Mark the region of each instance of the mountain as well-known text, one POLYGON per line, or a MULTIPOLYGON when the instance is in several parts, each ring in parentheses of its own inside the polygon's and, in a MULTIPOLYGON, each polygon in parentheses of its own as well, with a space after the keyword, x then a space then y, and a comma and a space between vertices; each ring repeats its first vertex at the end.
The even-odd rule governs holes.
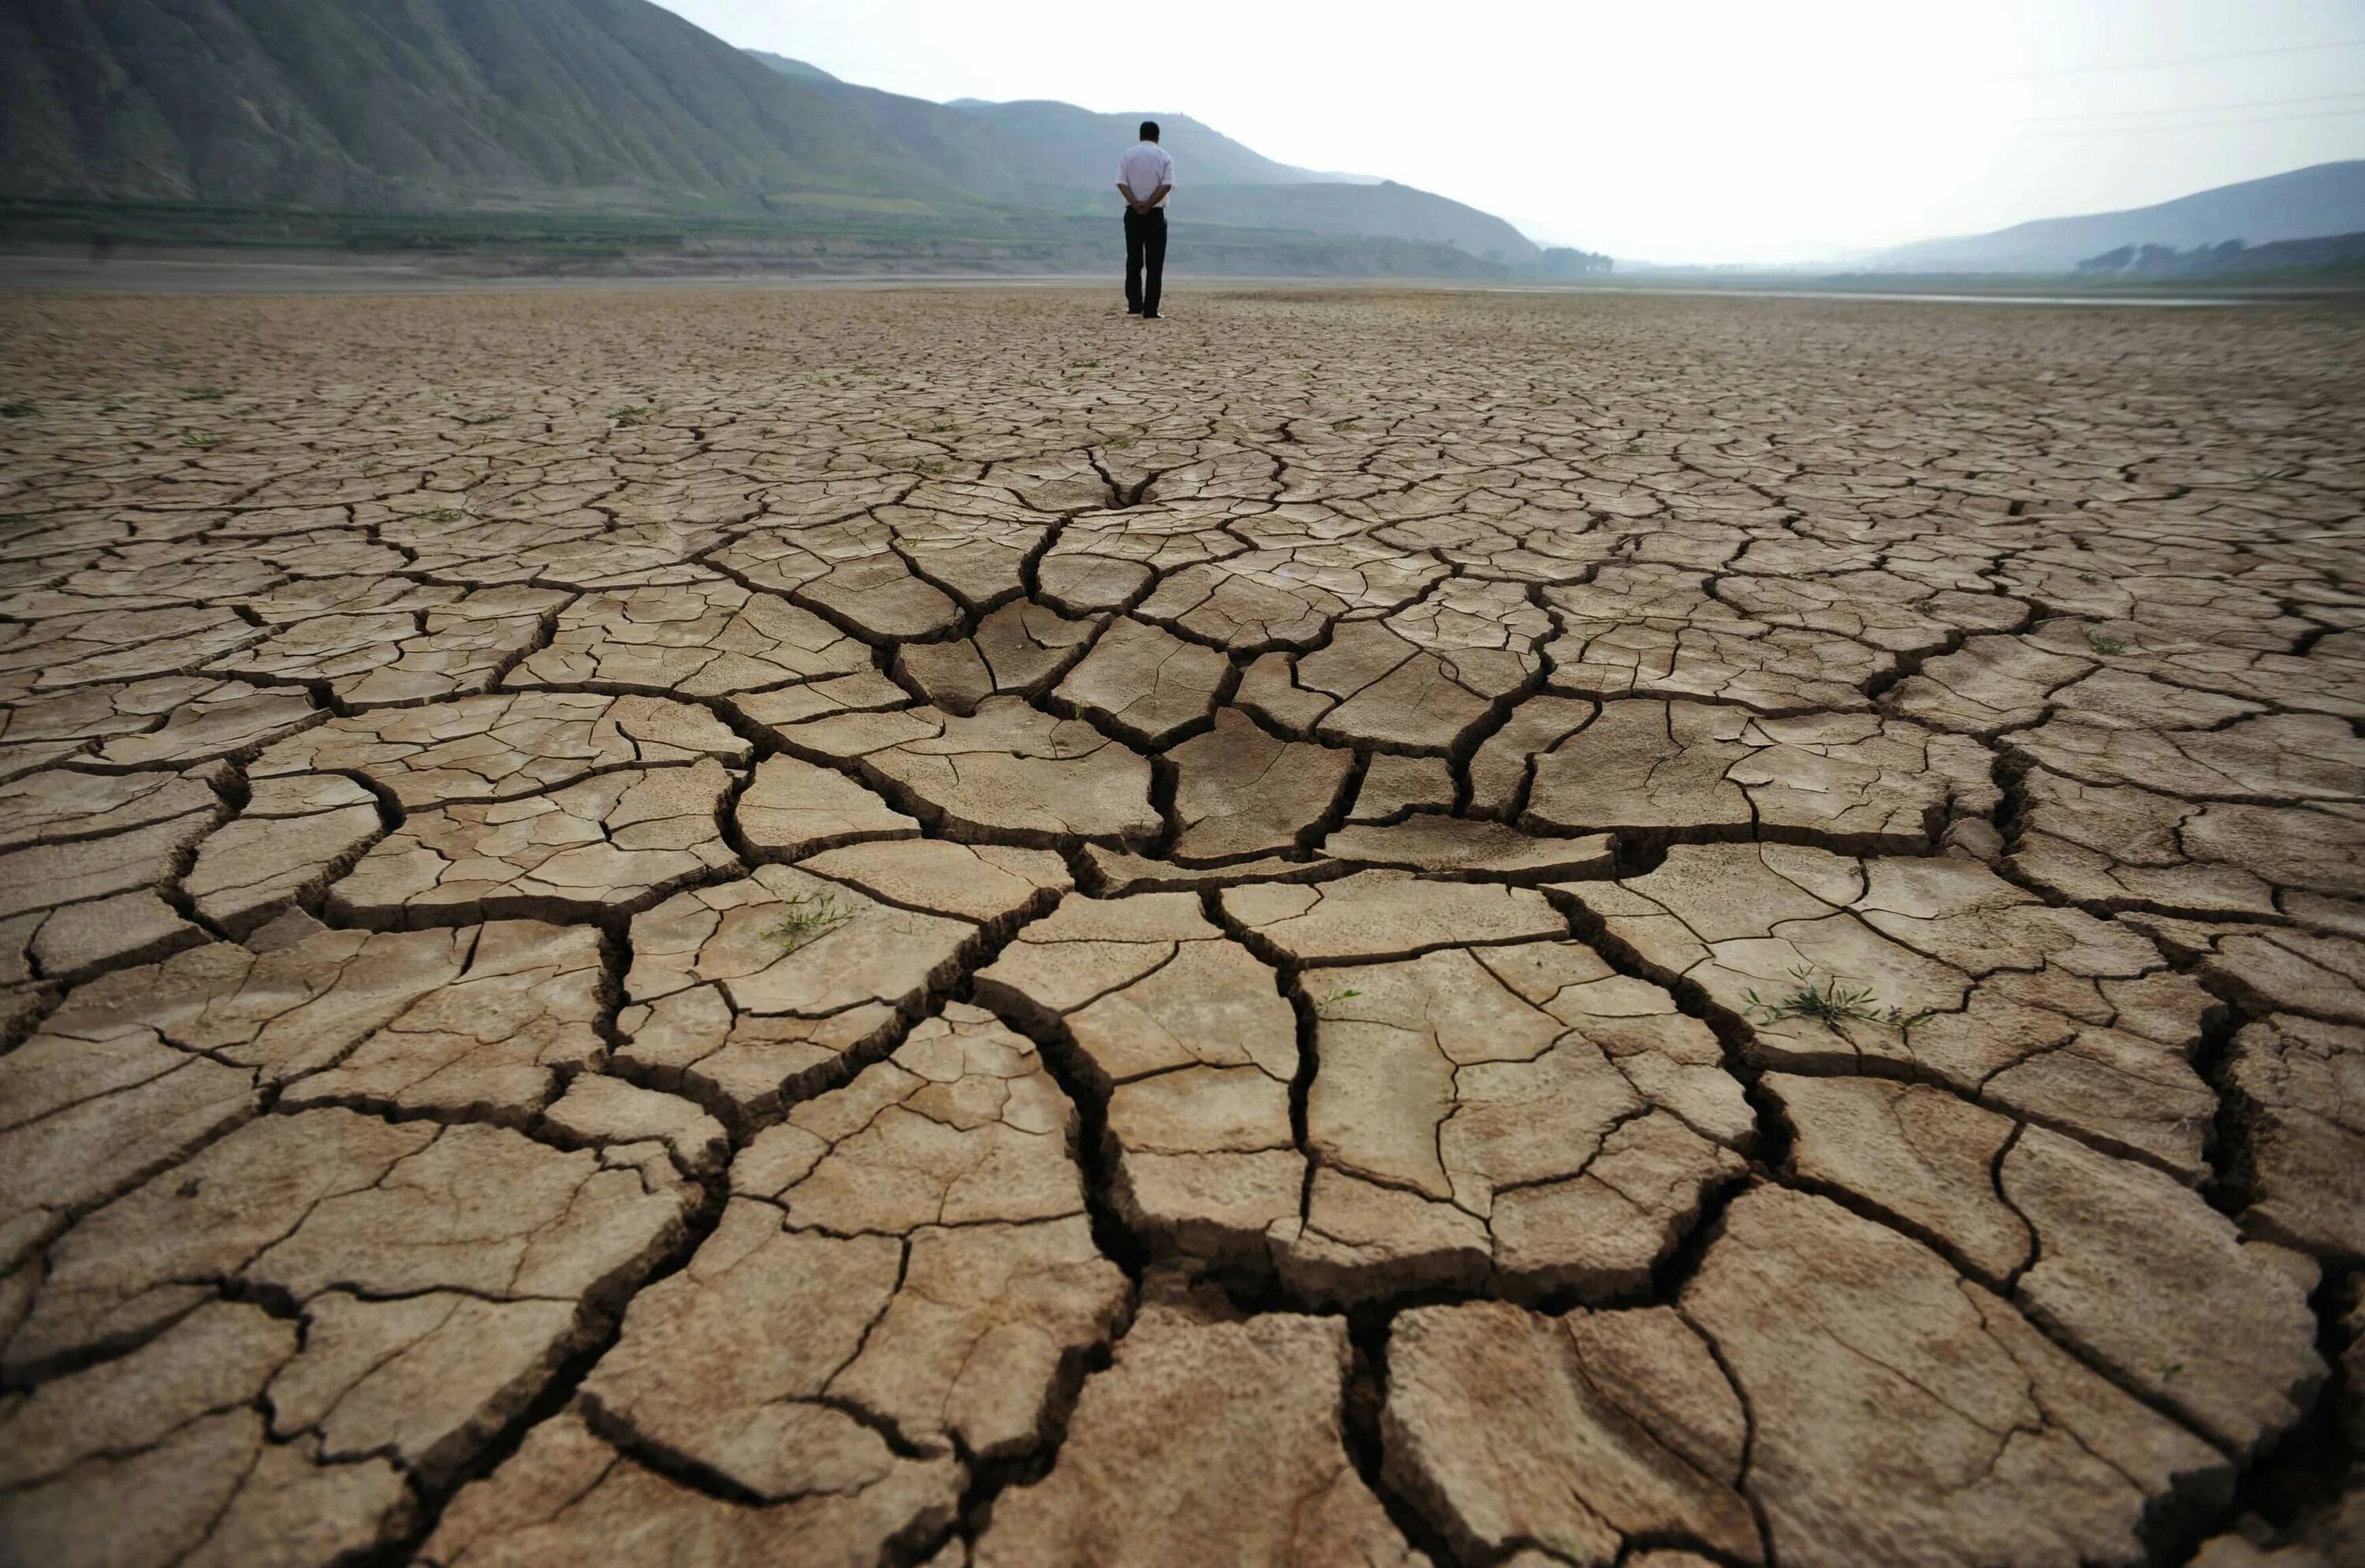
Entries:
POLYGON ((958 195, 923 156, 849 118, 814 84, 796 84, 645 0, 0 0, 0 193, 303 205, 363 208, 496 206, 521 201, 659 207, 776 191, 958 195))
POLYGON ((2072 272, 2080 262, 2120 247, 2155 245, 2179 251, 2214 246, 2234 239, 2254 245, 2365 230, 2365 160, 2327 163, 2207 190, 2155 206, 2124 211, 2037 220, 1984 235, 1916 242, 1880 252, 1866 263, 1869 270, 1933 273, 2072 272))

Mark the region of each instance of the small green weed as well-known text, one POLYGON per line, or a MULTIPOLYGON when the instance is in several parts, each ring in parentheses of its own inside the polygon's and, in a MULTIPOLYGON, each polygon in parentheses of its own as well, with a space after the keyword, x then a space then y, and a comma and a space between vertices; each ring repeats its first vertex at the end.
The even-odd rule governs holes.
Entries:
POLYGON ((945 464, 936 460, 920 460, 913 465, 914 470, 924 476, 937 476, 945 472, 945 464))
POLYGON ((0 404, 0 418, 17 419, 29 416, 37 412, 37 405, 30 401, 17 400, 0 404))
POLYGON ((1317 1018, 1328 1018, 1334 1015, 1332 1010, 1340 1004, 1362 994, 1358 989, 1348 988, 1335 991, 1320 1000, 1316 1005, 1317 1018))
POLYGON ((1137 443, 1137 439, 1129 435, 1112 439, 1104 443, 1109 450, 1117 451, 1131 450, 1137 443))
POLYGON ((457 422, 465 427, 481 426, 500 420, 509 416, 499 411, 481 414, 458 416, 457 422))
POLYGON ((2154 1370, 2163 1382, 2173 1382, 2182 1375, 2185 1369, 2183 1361, 2166 1361, 2156 1364, 2154 1370))
POLYGON ((792 952, 849 922, 853 917, 852 912, 842 909, 832 894, 795 895, 785 902, 786 914, 765 933, 781 943, 785 952, 792 952))
POLYGON ((222 443, 227 438, 223 434, 192 430, 184 430, 179 436, 180 443, 185 446, 200 449, 210 449, 222 443))
POLYGON ((1091 369, 1100 367, 1102 362, 1097 359, 1081 359, 1070 363, 1070 368, 1081 369, 1091 369))
POLYGON ((611 419, 619 427, 633 427, 645 424, 655 409, 647 406, 632 405, 621 407, 611 411, 611 419))
POLYGON ((1344 432, 1355 430, 1360 427, 1362 421, 1360 417, 1350 417, 1332 421, 1329 428, 1335 432, 1344 432))
POLYGON ((419 514, 422 520, 429 522, 441 524, 457 521, 466 515, 464 509, 449 507, 438 507, 419 514))
POLYGON ((2084 638, 2089 646, 2096 653, 2109 655, 2124 652, 2129 644, 2126 638, 2088 628, 2084 633, 2084 638))
POLYGON ((1789 994, 1777 999, 1762 998, 1753 987, 1743 997, 1748 1009, 1766 1025, 1801 1018, 1831 1026, 1851 1020, 1906 1029, 1932 1014, 1930 1009, 1908 1014, 1895 1005, 1883 1005, 1870 988, 1848 985, 1835 976, 1818 983, 1812 965, 1799 965, 1788 971, 1797 986, 1789 994))

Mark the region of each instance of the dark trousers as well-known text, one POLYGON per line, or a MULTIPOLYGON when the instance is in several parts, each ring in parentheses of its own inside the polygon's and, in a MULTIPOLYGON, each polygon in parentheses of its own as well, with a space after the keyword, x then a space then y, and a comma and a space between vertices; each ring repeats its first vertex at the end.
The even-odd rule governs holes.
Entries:
POLYGON ((1129 311, 1153 315, 1159 310, 1167 240, 1166 214, 1162 207, 1142 212, 1128 207, 1124 218, 1126 258, 1126 296, 1129 311))

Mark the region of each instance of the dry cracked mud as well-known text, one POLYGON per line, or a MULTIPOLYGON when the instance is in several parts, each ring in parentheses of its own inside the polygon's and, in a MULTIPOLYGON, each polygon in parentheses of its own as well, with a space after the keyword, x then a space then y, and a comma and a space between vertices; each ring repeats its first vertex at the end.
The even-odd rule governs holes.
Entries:
POLYGON ((2329 1565, 2365 1552, 2365 321, 2327 306, 2185 311, 1624 297, 1205 289, 1154 333, 1079 291, 979 289, 193 298, 0 297, 0 1559, 55 1564, 1517 1565, 2329 1565))

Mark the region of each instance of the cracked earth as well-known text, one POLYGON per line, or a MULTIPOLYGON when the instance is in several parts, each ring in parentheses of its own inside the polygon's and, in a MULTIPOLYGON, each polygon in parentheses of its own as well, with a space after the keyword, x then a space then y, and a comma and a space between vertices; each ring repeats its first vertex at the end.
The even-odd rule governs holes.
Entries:
POLYGON ((1092 295, 1049 290, 0 300, 0 1557, 50 1564, 1574 1565, 2329 1564, 2365 1551, 2365 329, 2338 312, 2083 310, 1630 297, 1210 292, 1154 334, 1092 295))

